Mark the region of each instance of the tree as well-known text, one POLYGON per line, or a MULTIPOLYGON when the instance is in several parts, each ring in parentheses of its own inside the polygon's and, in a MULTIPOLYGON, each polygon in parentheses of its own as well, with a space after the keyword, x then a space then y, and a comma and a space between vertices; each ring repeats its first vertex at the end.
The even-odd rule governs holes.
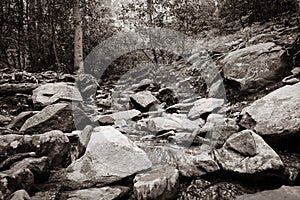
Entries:
POLYGON ((82 73, 84 69, 83 68, 83 40, 82 27, 82 23, 80 7, 80 0, 75 0, 74 7, 74 24, 75 28, 74 47, 74 71, 77 73, 82 73))

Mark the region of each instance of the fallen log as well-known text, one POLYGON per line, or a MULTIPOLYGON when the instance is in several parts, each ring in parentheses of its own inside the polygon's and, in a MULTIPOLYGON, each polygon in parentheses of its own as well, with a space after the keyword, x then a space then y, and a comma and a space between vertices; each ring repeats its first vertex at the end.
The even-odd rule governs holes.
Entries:
POLYGON ((8 94, 25 93, 30 93, 39 86, 35 83, 23 83, 15 84, 5 83, 0 85, 0 94, 8 94))

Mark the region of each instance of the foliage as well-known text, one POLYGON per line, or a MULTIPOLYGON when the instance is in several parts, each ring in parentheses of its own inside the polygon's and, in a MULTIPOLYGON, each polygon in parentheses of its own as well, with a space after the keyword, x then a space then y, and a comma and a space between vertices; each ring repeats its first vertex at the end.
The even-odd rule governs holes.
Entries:
MULTIPOLYGON (((2 0, 0 3, 1 8, 0 11, 0 65, 32 71, 38 71, 49 70, 71 72, 73 71, 73 58, 74 46, 73 42, 74 38, 73 9, 73 1, 55 0, 2 0)), ((85 54, 100 42, 112 34, 113 29, 113 21, 106 16, 108 11, 105 9, 99 9, 101 6, 98 0, 86 1, 82 0, 82 11, 84 14, 83 24, 85 45, 84 46, 85 54)))
POLYGON ((296 12, 298 5, 297 0, 224 0, 221 4, 220 12, 220 16, 228 22, 236 20, 241 20, 241 23, 245 23, 247 24, 258 21, 264 21, 278 16, 286 12, 296 12))

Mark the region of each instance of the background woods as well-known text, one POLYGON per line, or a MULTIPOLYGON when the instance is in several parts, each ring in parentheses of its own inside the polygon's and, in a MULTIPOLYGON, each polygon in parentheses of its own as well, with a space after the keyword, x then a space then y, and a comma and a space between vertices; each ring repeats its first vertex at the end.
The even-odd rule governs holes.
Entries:
POLYGON ((158 0, 148 0, 128 1, 124 4, 125 1, 99 0, 74 0, 70 1, 58 0, 2 0, 0 3, 0 67, 3 68, 7 67, 34 72, 49 70, 72 73, 78 66, 76 59, 74 61, 74 43, 75 27, 82 28, 82 40, 83 58, 97 45, 102 41, 113 35, 116 31, 123 28, 128 29, 137 28, 143 26, 152 26, 166 28, 182 32, 188 35, 197 37, 201 32, 215 29, 217 34, 224 34, 238 23, 238 28, 246 26, 254 22, 270 20, 283 14, 296 12, 300 1, 293 0, 273 1, 268 0, 258 1, 224 0, 203 0, 199 1, 191 0, 174 0, 170 1, 158 0), (77 4, 77 13, 77 21, 74 12, 77 4), (236 19, 240 22, 235 23, 236 19))

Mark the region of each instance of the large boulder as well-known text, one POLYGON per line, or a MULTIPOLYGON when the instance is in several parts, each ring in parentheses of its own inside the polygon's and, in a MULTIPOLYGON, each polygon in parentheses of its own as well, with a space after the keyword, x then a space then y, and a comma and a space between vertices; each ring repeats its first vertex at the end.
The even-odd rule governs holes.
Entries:
POLYGON ((300 198, 300 186, 282 186, 281 188, 273 190, 270 190, 259 192, 255 194, 247 194, 240 196, 237 197, 236 200, 272 200, 276 199, 281 200, 287 199, 285 200, 299 200, 300 198))
POLYGON ((290 86, 285 86, 275 91, 256 101, 251 105, 243 109, 241 114, 243 115, 242 119, 240 123, 243 126, 249 129, 253 129, 257 133, 262 136, 281 135, 294 134, 299 133, 300 129, 300 89, 300 83, 290 86))
POLYGON ((82 101, 82 97, 78 89, 76 88, 74 83, 69 83, 62 82, 58 83, 49 83, 42 85, 33 91, 32 99, 34 104, 37 105, 43 105, 43 106, 51 104, 56 102, 60 100, 61 101, 70 101, 68 102, 77 101, 82 101))
POLYGON ((160 167, 152 170, 151 171, 136 175, 135 179, 134 180, 134 185, 133 187, 135 196, 137 200, 145 200, 168 199, 172 199, 176 198, 179 184, 179 174, 178 170, 174 167, 164 167, 160 167))
POLYGON ((47 156, 52 165, 57 167, 61 165, 65 159, 66 154, 69 150, 70 146, 68 137, 60 131, 53 131, 42 134, 30 136, 28 135, 15 135, 13 134, 0 136, 0 166, 4 167, 8 167, 10 162, 14 160, 13 157, 18 160, 22 157, 30 156, 33 154, 38 157, 43 156, 47 156))
POLYGON ((283 48, 279 46, 272 42, 268 42, 255 45, 234 51, 228 54, 220 63, 223 69, 224 77, 227 79, 232 80, 238 83, 241 91, 254 92, 270 83, 270 82, 275 81, 281 80, 282 77, 287 70, 285 65, 281 62, 281 56, 284 52, 283 48))
POLYGON ((255 133, 249 130, 244 130, 244 131, 231 135, 227 140, 221 149, 214 150, 215 157, 218 163, 222 169, 229 171, 241 173, 252 174, 260 172, 267 170, 278 170, 283 168, 283 164, 280 158, 276 153, 271 147, 267 145, 261 137, 255 133))
POLYGON ((0 172, 0 197, 3 196, 7 196, 13 192, 22 189, 29 190, 38 179, 38 176, 42 176, 41 175, 49 172, 49 161, 47 157, 42 157, 40 158, 27 158, 21 161, 15 163, 11 166, 9 170, 7 170, 0 172))
POLYGON ((144 151, 139 148, 125 136, 117 130, 109 126, 104 126, 102 127, 96 127, 92 133, 84 155, 79 159, 72 163, 67 169, 63 182, 70 188, 78 188, 89 187, 95 185, 105 185, 117 181, 141 171, 145 170, 150 168, 152 164, 144 151))
POLYGON ((28 119, 27 119, 23 125, 20 130, 22 132, 33 134, 43 133, 48 131, 55 130, 60 130, 64 132, 72 132, 75 128, 74 122, 72 113, 73 114, 72 110, 68 104, 64 103, 58 103, 56 104, 50 105, 46 107, 42 110, 28 119))

